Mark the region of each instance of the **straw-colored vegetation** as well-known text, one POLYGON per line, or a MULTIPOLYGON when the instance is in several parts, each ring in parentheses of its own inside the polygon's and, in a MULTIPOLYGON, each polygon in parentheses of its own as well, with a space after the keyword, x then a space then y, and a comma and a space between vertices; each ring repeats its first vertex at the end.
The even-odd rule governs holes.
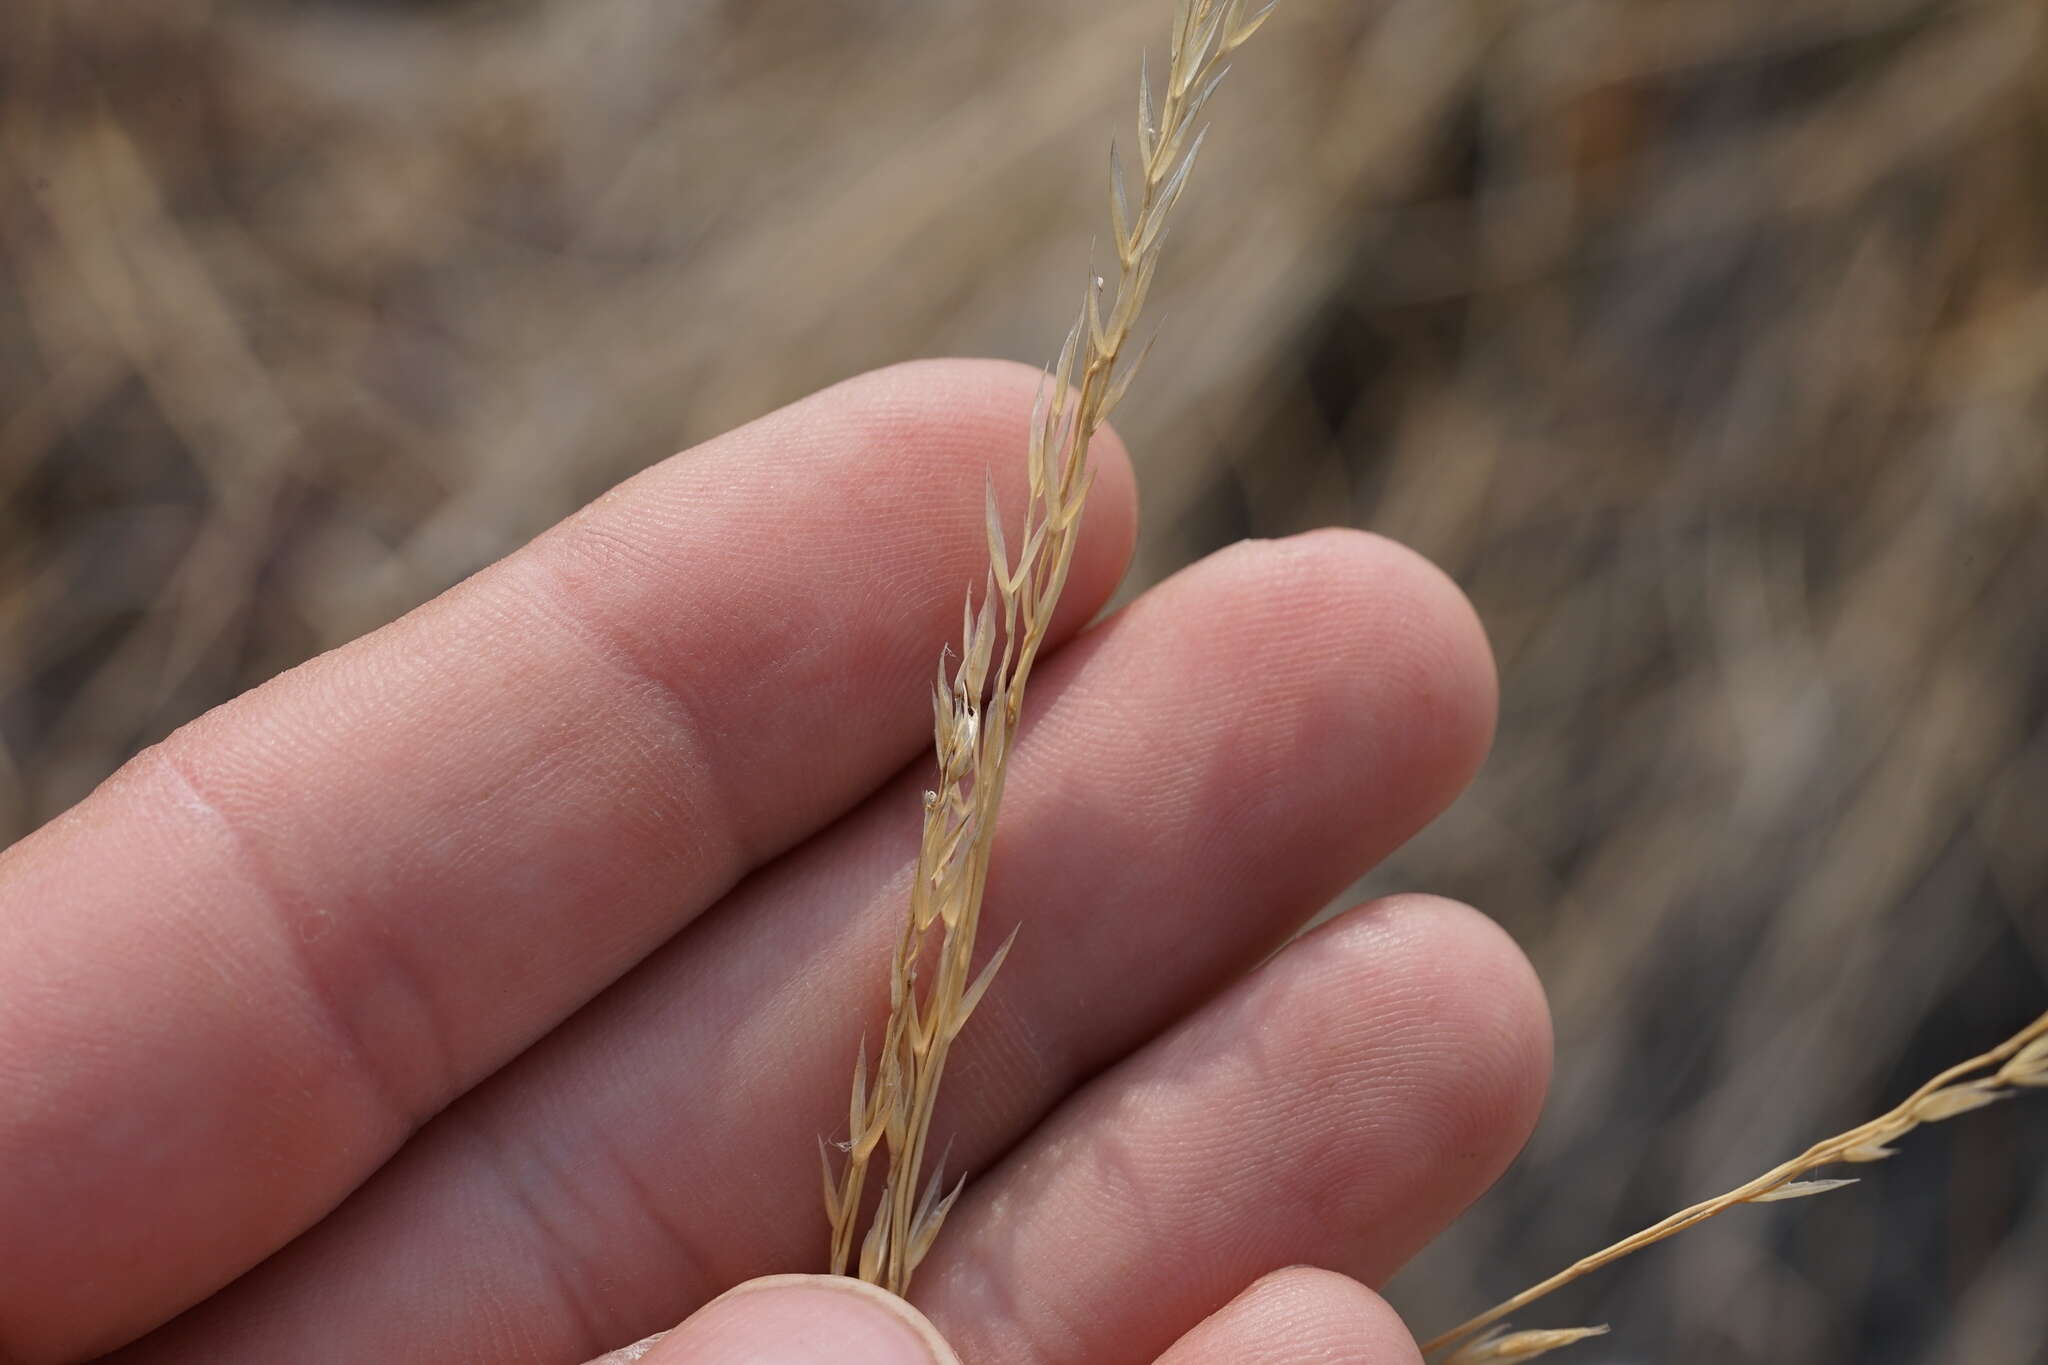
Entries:
POLYGON ((2048 1087, 2048 1014, 2044 1014, 1996 1048, 1947 1069, 1926 1082, 1898 1106, 1875 1119, 1816 1144, 1798 1156, 1724 1194, 1689 1207, 1580 1261, 1428 1342, 1424 1352, 1442 1354, 1443 1365, 1477 1365, 1481 1362, 1529 1359, 1609 1330, 1604 1327, 1493 1333, 1475 1337, 1514 1312, 1589 1273, 1741 1204, 1759 1204, 1813 1196, 1856 1183, 1853 1178, 1803 1179, 1812 1172, 1835 1165, 1879 1162, 1898 1153, 1891 1144, 1916 1128, 1976 1111, 2028 1088, 2048 1087))
POLYGON ((1066 578, 1093 473, 1088 462, 1089 441, 1119 402, 1145 356, 1121 363, 1156 270, 1169 216, 1185 187, 1202 144, 1200 113, 1228 70, 1224 60, 1259 29, 1274 6, 1249 11, 1244 0, 1178 0, 1164 81, 1155 95, 1148 70, 1140 70, 1135 173, 1127 177, 1120 154, 1111 152, 1111 226, 1118 271, 1115 292, 1105 311, 1104 280, 1090 272, 1080 310, 1041 395, 1027 441, 1028 501, 1013 561, 992 482, 985 509, 990 568, 977 611, 969 589, 957 664, 941 659, 933 696, 939 785, 926 795, 923 832, 906 921, 889 968, 890 1012, 871 1080, 865 1045, 856 1066, 849 1109, 850 1134, 838 1167, 820 1140, 834 1272, 851 1267, 871 1163, 884 1157, 882 1193, 859 1249, 858 1275, 901 1294, 935 1239, 961 1185, 944 1194, 943 1155, 926 1178, 933 1112, 950 1047, 977 1006, 1009 949, 1007 940, 976 974, 970 974, 997 816, 1029 677, 1066 578))
MULTIPOLYGON (((1139 588, 1228 540, 1332 523, 1372 525, 1442 564, 1487 621, 1507 685, 1495 757, 1471 794, 1364 887, 1429 886, 1486 908, 1525 946, 1548 987, 1564 1066, 1535 1151, 1390 1291, 1413 1321, 1447 1322, 1661 1212, 1659 1191, 1731 1187, 1739 1152, 1795 1151, 1834 1114, 1877 1113, 1903 1058, 1928 1071, 2031 1013, 2048 959, 2048 654, 2038 648, 2048 384, 2048 29, 2037 1, 1288 0, 1234 81, 1260 132, 1211 145, 1197 186, 1255 188, 1254 233, 1186 214, 1149 312, 1174 316, 1175 375, 1121 413, 1146 494, 1139 588)), ((1 310, 0 582, 0 841, 39 825, 176 724, 426 599, 648 462, 845 376, 913 354, 1029 354, 1066 324, 1045 300, 1085 247, 1075 163, 1128 92, 1130 61, 1162 0, 797 8, 782 4, 60 6, 30 2, 0 56, 0 244, 12 283, 1 310)), ((1848 1197, 1799 1205, 1788 1238, 1749 1236, 1765 1213, 1703 1229, 1579 1286, 1626 1304, 1625 1337, 1641 1356, 1758 1365, 1853 1358, 1881 1325, 1888 1363, 2022 1365, 2047 1333, 2048 1196, 2036 1110, 1981 1111, 1848 1197)))

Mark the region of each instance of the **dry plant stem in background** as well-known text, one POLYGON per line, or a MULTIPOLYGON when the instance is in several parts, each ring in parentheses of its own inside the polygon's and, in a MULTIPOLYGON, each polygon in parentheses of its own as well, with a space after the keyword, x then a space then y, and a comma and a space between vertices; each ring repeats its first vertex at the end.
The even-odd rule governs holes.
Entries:
POLYGON ((959 660, 949 676, 943 654, 934 693, 938 787, 926 793, 924 825, 907 917, 890 966, 890 1012, 871 1075, 865 1042, 856 1065, 843 1161, 836 1166, 821 1139, 833 1273, 846 1274, 853 1257, 870 1167, 881 1153, 884 1185, 859 1250, 858 1276, 901 1294, 930 1248, 961 1186, 943 1195, 943 1157, 924 1178, 934 1108, 948 1052, 1008 952, 1007 940, 977 976, 970 973, 998 808, 1029 676, 1066 578, 1092 476, 1087 456, 1091 437, 1116 407, 1144 357, 1119 364, 1153 279, 1168 217, 1183 190, 1203 139, 1195 121, 1227 70, 1223 61, 1263 23, 1273 5, 1248 14, 1246 0, 1178 0, 1167 74, 1156 103, 1148 71, 1141 71, 1136 174, 1131 178, 1111 148, 1111 215, 1118 269, 1115 294, 1105 313, 1105 281, 1091 273, 1077 319, 1033 414, 1027 453, 1029 490, 1017 555, 1011 560, 991 481, 986 514, 990 569, 977 610, 969 587, 959 660))
POLYGON ((2009 1097, 2023 1088, 2048 1088, 2048 1014, 2044 1014, 1999 1046, 1936 1075, 1891 1111, 1860 1126, 1820 1142, 1793 1159, 1724 1194, 1681 1211, 1577 1263, 1427 1343, 1423 1349, 1446 1365, 1476 1365, 1480 1362, 1527 1359, 1606 1331, 1606 1327, 1491 1334, 1468 1340, 1511 1313, 1594 1270, 1742 1204, 1756 1204, 1820 1194, 1855 1182, 1850 1179, 1803 1180, 1811 1172, 1834 1164, 1875 1162, 1896 1154, 1890 1144, 1921 1125, 1949 1119, 2009 1097))

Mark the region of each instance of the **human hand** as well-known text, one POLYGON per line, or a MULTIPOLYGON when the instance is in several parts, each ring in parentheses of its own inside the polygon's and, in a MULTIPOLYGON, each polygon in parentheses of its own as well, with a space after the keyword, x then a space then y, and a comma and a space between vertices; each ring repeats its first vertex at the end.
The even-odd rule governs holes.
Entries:
MULTIPOLYGON (((703 1309, 646 1360, 811 1359, 769 1345, 777 1322, 882 1313, 863 1292, 784 1281, 711 1303, 753 1276, 819 1267, 827 1244, 814 1139, 842 1134, 854 1051, 880 1019, 917 836, 932 666, 983 566, 982 471, 1016 507, 1033 373, 987 362, 932 362, 876 373, 816 396, 637 476, 511 557, 387 628, 280 677, 179 732, 0 858, 0 1360, 40 1365, 113 1351, 116 1362, 581 1362, 703 1309)), ((1409 552, 1350 531, 1230 548, 1086 631, 1131 552, 1134 497, 1127 460, 1105 432, 1087 525, 1013 762, 982 928, 989 947, 1023 923, 1005 970, 957 1047, 935 1127, 971 1181, 915 1286, 914 1301, 974 1365, 1413 1360, 1413 1341, 1371 1291, 1497 1175, 1531 1126, 1548 1071, 1542 996, 1513 945, 1476 913, 1422 896, 1358 908, 1261 963, 1303 919, 1451 801, 1489 743, 1495 687, 1483 635, 1454 586, 1409 552)))

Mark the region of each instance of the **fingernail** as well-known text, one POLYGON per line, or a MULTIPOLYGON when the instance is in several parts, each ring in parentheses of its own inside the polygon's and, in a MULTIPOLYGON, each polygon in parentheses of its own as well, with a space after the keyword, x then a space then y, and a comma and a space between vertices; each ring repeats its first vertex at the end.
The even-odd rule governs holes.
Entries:
POLYGON ((606 1360, 635 1360, 637 1365, 959 1365, 957 1357, 920 1313, 902 1300, 874 1286, 847 1277, 788 1275, 750 1281, 711 1302, 636 1358, 619 1352, 606 1360))

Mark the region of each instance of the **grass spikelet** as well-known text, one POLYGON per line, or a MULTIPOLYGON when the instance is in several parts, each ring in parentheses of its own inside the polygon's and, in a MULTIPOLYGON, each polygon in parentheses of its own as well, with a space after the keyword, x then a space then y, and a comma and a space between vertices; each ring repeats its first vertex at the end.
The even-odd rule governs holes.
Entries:
POLYGON ((1121 400, 1143 357, 1123 359, 1155 273, 1169 215, 1188 181, 1204 132, 1196 119, 1226 71, 1225 60, 1263 24, 1273 5, 1248 13, 1247 0, 1177 0, 1165 83, 1156 96, 1147 66, 1141 68, 1137 160, 1130 168, 1112 148, 1110 213, 1117 266, 1115 293, 1104 311, 1105 281, 1090 274, 1077 317, 1035 408, 1027 450, 1028 496, 1014 560, 992 485, 985 504, 990 567, 978 604, 968 592, 957 665, 941 658, 933 698, 938 785, 926 794, 924 823, 909 909, 890 966, 890 1015, 870 1074, 864 1047, 856 1067, 843 1160, 835 1172, 827 1156, 825 1197, 833 1273, 846 1274, 859 1241, 858 1275, 901 1294, 932 1245, 961 1185, 942 1197, 944 1159, 925 1177, 931 1122, 948 1053, 1009 951, 1008 941, 976 975, 970 975, 996 819, 1029 678, 1066 580, 1093 474, 1088 457, 1091 438, 1121 400), (878 1152, 884 1190, 862 1236, 863 1194, 878 1152))
POLYGON ((1604 1326, 1512 1332, 1497 1328, 1463 1346, 1446 1360, 1445 1365, 1483 1365, 1487 1362, 1518 1361, 1530 1360, 1589 1338, 1606 1334, 1610 1329, 1604 1326))
MULTIPOLYGON (((1946 1070, 1926 1082, 1892 1110, 1860 1126, 1817 1143, 1803 1153, 1727 1193, 1691 1206, 1582 1260, 1424 1344, 1424 1352, 1444 1365, 1469 1365, 1475 1361, 1527 1358, 1470 1352, 1497 1348, 1516 1337, 1535 1337, 1542 1333, 1521 1333, 1511 1337, 1478 1336, 1510 1314, 1593 1271, 1735 1207, 1820 1195, 1856 1182, 1845 1179, 1804 1180, 1813 1171, 1836 1164, 1874 1162, 1896 1154, 1891 1143, 1925 1124, 1944 1121, 2010 1097, 2027 1088, 2048 1088, 2048 1012, 1995 1048, 1946 1070)), ((1560 1340, 1542 1348, 1548 1350, 1570 1343, 1560 1340)), ((1571 1329, 1587 1336, 1594 1331, 1571 1329)))

